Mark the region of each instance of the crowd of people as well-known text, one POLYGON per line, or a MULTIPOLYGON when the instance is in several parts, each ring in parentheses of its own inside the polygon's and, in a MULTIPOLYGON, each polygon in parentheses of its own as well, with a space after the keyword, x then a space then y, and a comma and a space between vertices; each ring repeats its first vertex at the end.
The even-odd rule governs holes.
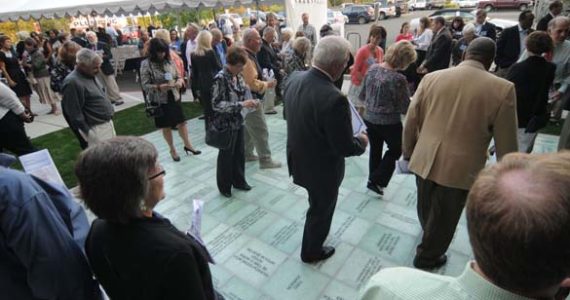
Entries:
MULTIPOLYGON (((381 270, 362 291, 362 299, 428 299, 435 294, 445 299, 563 299, 568 293, 570 273, 566 247, 570 241, 566 228, 570 223, 570 153, 570 117, 565 118, 557 154, 530 155, 539 129, 560 118, 562 109, 569 109, 570 60, 569 19, 560 15, 559 2, 552 2, 549 20, 540 19, 540 28, 533 32, 534 14, 522 10, 517 26, 504 29, 499 37, 493 24, 486 21, 486 12, 479 9, 475 23, 466 24, 458 17, 448 26, 442 17, 420 19, 420 27, 412 32, 405 22, 395 43, 386 48, 387 32, 382 26, 372 24, 366 44, 352 54, 350 44, 326 25, 317 32, 305 13, 298 29, 280 28, 275 15, 269 14, 266 22, 226 33, 224 26, 205 29, 189 23, 181 40, 176 32, 154 28, 141 43, 140 81, 148 107, 169 148, 172 160, 181 161, 173 141, 172 129, 177 129, 186 153, 201 154, 191 143, 180 99, 186 87, 203 106, 206 140, 218 148, 216 183, 221 196, 232 198, 232 189, 251 191, 245 172, 245 163, 258 161, 260 169, 280 168, 282 163, 273 159, 265 114, 275 114, 275 101, 282 100, 287 127, 287 166, 294 183, 308 190, 308 202, 300 256, 304 263, 317 263, 334 255, 336 248, 324 244, 330 230, 347 157, 362 155, 370 143, 368 189, 381 197, 388 186, 399 158, 416 178, 418 219, 423 232, 412 263, 417 269, 430 270, 446 265, 448 249, 465 206, 469 235, 475 257, 458 279, 401 268, 381 270), (361 115, 367 128, 365 132, 353 132, 351 106, 361 115), (486 168, 491 140, 499 163, 486 168), (350 74, 350 91, 346 96, 341 90, 344 74, 350 74)), ((112 299, 223 299, 214 286, 208 264, 212 260, 200 239, 175 229, 168 219, 152 210, 164 197, 164 169, 160 164, 155 146, 139 137, 116 137, 113 121, 114 106, 121 102, 113 71, 105 71, 110 63, 109 46, 93 31, 84 35, 58 41, 58 59, 49 73, 46 42, 30 37, 23 41, 26 59, 22 59, 5 36, 0 37, 0 65, 9 85, 0 85, 0 131, 10 132, 10 141, 3 136, 0 146, 18 154, 35 151, 22 126, 34 118, 29 106, 29 76, 37 80, 36 89, 49 104, 48 98, 61 96, 63 114, 84 149, 75 165, 81 198, 97 218, 89 228, 83 210, 74 203, 68 192, 20 172, 0 167, 0 252, 6 254, 6 268, 0 268, 0 280, 9 279, 8 294, 31 298, 98 299, 102 296, 91 273, 112 299), (58 249, 56 260, 33 254, 32 247, 58 249), (66 271, 58 278, 47 275, 57 268, 66 271), (19 66, 30 67, 28 75, 19 66)), ((7 166, 13 159, 0 153, 0 164, 7 166)))

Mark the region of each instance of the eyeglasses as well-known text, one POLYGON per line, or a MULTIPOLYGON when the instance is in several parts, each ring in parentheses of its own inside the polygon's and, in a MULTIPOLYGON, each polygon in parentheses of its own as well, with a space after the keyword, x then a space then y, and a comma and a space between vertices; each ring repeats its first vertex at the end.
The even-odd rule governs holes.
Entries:
POLYGON ((154 179, 158 177, 166 175, 166 172, 163 168, 163 170, 156 174, 149 177, 148 178, 149 181, 154 179))

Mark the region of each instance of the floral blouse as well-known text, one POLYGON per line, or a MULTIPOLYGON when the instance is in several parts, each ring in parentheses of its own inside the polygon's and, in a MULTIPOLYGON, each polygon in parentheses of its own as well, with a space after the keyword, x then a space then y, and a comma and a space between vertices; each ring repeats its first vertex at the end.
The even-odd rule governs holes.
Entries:
POLYGON ((243 117, 241 113, 243 107, 242 104, 246 99, 252 99, 251 93, 244 81, 244 80, 241 74, 234 76, 224 67, 214 78, 212 89, 212 107, 214 114, 211 121, 213 126, 219 129, 231 128, 233 130, 239 130, 243 124, 243 117))
MULTIPOLYGON (((140 71, 141 83, 144 90, 148 93, 158 84, 162 84, 170 82, 175 82, 181 79, 176 67, 174 64, 167 60, 162 63, 151 62, 150 59, 145 59, 141 64, 140 71), (172 78, 166 79, 171 76, 172 78)), ((176 101, 180 100, 180 91, 176 88, 172 88, 167 91, 160 91, 159 103, 164 104, 168 102, 168 93, 172 92, 176 101)))
POLYGON ((73 68, 71 68, 65 64, 61 62, 58 62, 51 72, 51 82, 50 82, 52 90, 56 92, 61 93, 61 88, 63 84, 64 79, 73 71, 73 68))

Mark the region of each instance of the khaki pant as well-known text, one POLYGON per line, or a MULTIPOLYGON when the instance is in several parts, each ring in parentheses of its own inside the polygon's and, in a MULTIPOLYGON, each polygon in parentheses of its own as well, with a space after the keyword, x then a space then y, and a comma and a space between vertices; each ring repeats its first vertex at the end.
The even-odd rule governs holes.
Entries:
POLYGON ((245 156, 250 157, 254 155, 253 150, 255 148, 260 159, 262 160, 271 158, 271 153, 268 142, 268 131, 264 113, 264 106, 262 103, 260 107, 253 112, 249 113, 245 118, 245 156))
POLYGON ((570 113, 569 113, 566 118, 562 128, 559 141, 558 147, 558 151, 566 149, 570 150, 570 113))
POLYGON ((521 152, 526 153, 530 153, 532 152, 536 137, 537 137, 537 133, 527 133, 525 132, 526 128, 518 128, 517 130, 518 146, 518 151, 521 152))
POLYGON ((97 76, 101 82, 104 86, 106 91, 106 95, 108 99, 112 102, 118 101, 118 100, 122 99, 119 88, 117 84, 116 79, 114 74, 108 75, 106 75, 101 72, 99 72, 97 76))
POLYGON ((267 89, 264 96, 264 108, 265 106, 264 112, 271 112, 275 110, 274 108, 275 106, 275 101, 276 93, 275 88, 271 88, 273 89, 267 89))
POLYGON ((83 133, 84 132, 79 131, 80 133, 87 142, 89 147, 108 139, 110 139, 116 136, 114 125, 112 120, 108 121, 108 122, 91 127, 91 128, 87 134, 83 133))

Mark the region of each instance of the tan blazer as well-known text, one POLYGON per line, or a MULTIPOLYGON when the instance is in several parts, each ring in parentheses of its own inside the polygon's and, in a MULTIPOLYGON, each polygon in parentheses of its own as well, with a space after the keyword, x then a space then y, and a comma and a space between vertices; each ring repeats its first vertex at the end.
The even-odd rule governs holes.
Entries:
POLYGON ((485 166, 489 144, 493 137, 495 142, 498 159, 507 153, 517 151, 517 137, 516 96, 513 84, 488 72, 481 63, 473 60, 466 60, 456 67, 432 73, 425 76, 421 82, 408 109, 403 132, 403 156, 410 159, 409 169, 422 178, 430 180, 447 187, 469 190, 480 170, 485 166))

